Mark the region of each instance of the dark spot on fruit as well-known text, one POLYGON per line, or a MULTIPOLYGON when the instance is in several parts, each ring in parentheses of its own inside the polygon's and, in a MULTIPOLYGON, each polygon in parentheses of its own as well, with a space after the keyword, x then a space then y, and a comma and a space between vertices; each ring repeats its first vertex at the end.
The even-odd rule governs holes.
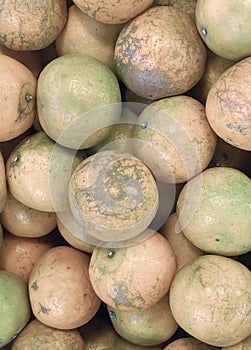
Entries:
POLYGON ((109 251, 108 256, 108 258, 113 258, 115 254, 115 252, 113 251, 109 251))
POLYGON ((109 315, 112 321, 116 321, 117 319, 117 317, 115 311, 111 310, 109 310, 109 315))
POLYGON ((215 239, 216 242, 220 242, 220 239, 218 238, 215 239))
POLYGON ((35 291, 39 288, 37 282, 38 281, 34 281, 32 285, 31 284, 31 288, 35 291))
POLYGON ((40 308, 42 313, 44 314, 48 313, 49 309, 45 308, 40 302, 40 308))

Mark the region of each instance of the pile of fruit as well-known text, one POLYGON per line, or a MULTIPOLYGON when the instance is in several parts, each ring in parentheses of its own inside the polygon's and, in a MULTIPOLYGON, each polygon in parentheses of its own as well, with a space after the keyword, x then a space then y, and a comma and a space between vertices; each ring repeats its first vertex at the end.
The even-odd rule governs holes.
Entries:
POLYGON ((6 350, 74 350, 247 350, 251 348, 251 165, 251 1, 233 0, 122 0, 46 0, 42 2, 37 0, 0 1, 0 86, 2 93, 0 110, 0 348, 6 350))

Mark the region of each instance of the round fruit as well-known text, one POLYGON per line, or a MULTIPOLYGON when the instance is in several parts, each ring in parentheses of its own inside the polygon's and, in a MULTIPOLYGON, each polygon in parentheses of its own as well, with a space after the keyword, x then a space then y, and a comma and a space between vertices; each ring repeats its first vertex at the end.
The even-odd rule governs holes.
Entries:
POLYGON ((251 30, 251 23, 250 19, 251 11, 251 1, 235 0, 197 0, 195 11, 195 16, 197 28, 202 38, 209 49, 218 55, 231 60, 240 60, 251 55, 251 38, 250 34, 251 30))
POLYGON ((150 171, 140 160, 131 154, 120 152, 113 150, 109 150, 99 152, 83 160, 75 170, 72 175, 69 191, 71 209, 78 223, 85 228, 89 234, 102 241, 121 242, 139 236, 149 225, 156 214, 159 202, 158 197, 158 190, 155 180, 150 171))
POLYGON ((192 17, 193 20, 195 20, 195 11, 196 1, 194 0, 155 0, 154 3, 154 4, 164 6, 169 6, 177 8, 182 10, 192 17))
POLYGON ((65 0, 45 0, 41 6, 40 0, 35 0, 31 2, 29 0, 25 0, 20 3, 15 0, 9 0, 6 2, 2 0, 1 4, 0 31, 0 43, 10 49, 18 51, 31 51, 43 49, 53 42, 62 30, 66 22, 67 16, 67 8, 65 0))
POLYGON ((177 203, 177 212, 182 230, 185 236, 196 246, 205 252, 229 256, 233 256, 243 254, 251 251, 251 238, 250 234, 251 218, 251 181, 245 174, 233 168, 223 167, 214 167, 206 170, 201 174, 193 178, 184 186, 179 195, 177 203))
POLYGON ((52 212, 46 212, 37 210, 29 207, 16 200, 9 191, 7 194, 7 199, 3 210, 0 215, 0 219, 5 229, 9 232, 17 236, 24 237, 30 237, 32 238, 44 236, 51 232, 57 225, 56 218, 56 214, 52 212))
POLYGON ((224 72, 220 76, 212 85, 208 93, 206 104, 206 112, 209 123, 218 136, 228 143, 236 147, 244 150, 251 151, 251 56, 234 64, 224 72))
POLYGON ((113 0, 104 1, 100 0, 74 0, 74 2, 80 9, 84 13, 98 21, 109 24, 119 24, 127 22, 131 19, 135 17, 145 10, 150 7, 154 0, 125 0, 121 1, 113 0))
POLYGON ((47 64, 41 73, 38 80, 37 97, 37 106, 39 121, 45 133, 55 141, 64 146, 76 149, 91 147, 108 135, 113 124, 119 121, 121 110, 121 95, 118 80, 110 68, 93 57, 85 54, 76 53, 58 57, 47 64))
POLYGON ((0 121, 1 125, 0 134, 0 141, 3 142, 13 139, 20 135, 30 128, 34 120, 36 109, 36 96, 37 80, 31 71, 24 65, 17 60, 6 55, 0 54, 0 73, 1 77, 0 86, 2 96, 0 103, 0 121))
POLYGON ((27 288, 26 284, 16 275, 13 273, 1 270, 0 271, 0 348, 9 343, 23 329, 30 319, 31 313, 30 305, 28 297, 27 288))
POLYGON ((170 305, 173 316, 181 328, 194 337, 210 345, 221 347, 233 345, 245 339, 251 332, 251 305, 250 301, 251 287, 251 275, 249 270, 241 263, 229 258, 217 255, 203 255, 191 261, 176 273, 170 289, 170 305))
POLYGON ((250 334, 247 338, 240 342, 234 345, 227 347, 223 347, 222 350, 246 350, 250 349, 251 345, 251 336, 250 334))
POLYGON ((117 333, 122 337, 132 343, 144 346, 148 346, 161 344, 171 338, 177 330, 178 326, 171 313, 169 302, 169 294, 167 293, 161 300, 148 309, 137 311, 129 311, 116 310, 109 306, 107 307, 111 321, 117 333))
POLYGON ((190 97, 183 95, 164 98, 154 102, 145 108, 138 118, 136 127, 134 133, 134 149, 135 153, 151 170, 159 181, 171 183, 183 183, 205 169, 214 155, 217 139, 207 120, 204 106, 196 100, 190 97))
POLYGON ((11 234, 5 231, 3 241, 2 250, 0 256, 0 269, 11 272, 15 273, 17 275, 26 283, 28 282, 29 276, 32 269, 39 257, 52 247, 52 243, 48 241, 37 238, 32 238, 18 237, 11 234))
POLYGON ((6 175, 5 164, 2 153, 0 150, 0 214, 3 211, 6 203, 7 197, 7 192, 6 175))
POLYGON ((54 327, 60 329, 71 329, 79 327, 88 322, 96 313, 100 305, 100 301, 94 291, 90 282, 88 269, 90 259, 88 255, 74 248, 67 246, 58 246, 52 248, 43 254, 36 263, 30 275, 29 284, 29 293, 32 310, 36 318, 41 322, 50 327, 54 327))
POLYGON ((112 25, 100 22, 81 11, 76 5, 72 5, 68 10, 68 17, 66 25, 63 30, 57 38, 55 42, 58 56, 74 53, 80 53, 89 55, 99 60, 103 63, 107 65, 116 73, 113 56, 116 40, 119 33, 123 26, 124 25, 112 25))
POLYGON ((119 35, 116 43, 114 55, 116 68, 119 76, 128 89, 141 97, 152 100, 156 100, 164 97, 182 94, 192 88, 200 79, 204 71, 206 63, 206 49, 198 33, 194 22, 189 15, 183 11, 173 7, 163 6, 157 6, 147 10, 125 25, 119 35))
POLYGON ((134 344, 126 340, 121 337, 120 337, 116 343, 116 349, 123 350, 162 350, 162 345, 148 346, 143 346, 134 344))
POLYGON ((177 267, 177 271, 191 260, 200 256, 203 254, 202 250, 197 247, 190 242, 179 228, 178 225, 178 217, 176 213, 172 213, 161 228, 160 231, 168 241, 172 247, 176 259, 177 267))
POLYGON ((191 337, 188 337, 184 338, 180 338, 173 341, 165 347, 164 348, 163 350, 217 350, 218 348, 202 342, 199 340, 195 338, 191 337))
POLYGON ((12 345, 11 350, 28 350, 35 349, 58 350, 66 350, 71 349, 82 350, 86 350, 84 341, 78 329, 70 330, 61 330, 52 328, 45 325, 40 322, 36 319, 34 319, 22 330, 18 336, 14 341, 12 345))
POLYGON ((95 291, 103 302, 115 309, 129 311, 141 310, 149 308, 160 300, 168 291, 172 280, 176 271, 176 263, 174 254, 168 241, 159 233, 155 233, 149 238, 141 242, 128 247, 114 248, 112 249, 108 248, 96 247, 92 253, 89 270, 91 282, 95 291))

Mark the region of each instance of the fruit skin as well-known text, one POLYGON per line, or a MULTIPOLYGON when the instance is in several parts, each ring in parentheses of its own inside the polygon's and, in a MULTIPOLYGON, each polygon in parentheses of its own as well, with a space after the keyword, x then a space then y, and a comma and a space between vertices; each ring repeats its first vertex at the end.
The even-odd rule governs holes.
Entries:
POLYGON ((185 338, 180 338, 173 341, 165 347, 164 348, 163 350, 216 350, 220 348, 216 347, 215 347, 200 341, 197 339, 189 336, 185 338))
POLYGON ((250 295, 251 291, 251 275, 249 269, 239 262, 227 257, 211 254, 213 255, 203 255, 191 261, 178 271, 173 280, 170 290, 170 305, 173 316, 180 327, 186 331, 190 335, 207 344, 220 347, 229 346, 233 345, 243 340, 250 335, 251 329, 250 295))
POLYGON ((5 206, 5 205, 7 198, 7 190, 6 177, 5 162, 1 150, 0 152, 0 214, 1 214, 5 206))
POLYGON ((56 246, 43 254, 37 261, 31 272, 29 280, 29 294, 32 310, 35 317, 41 322, 50 327, 61 329, 73 329, 81 326, 88 322, 96 313, 100 305, 100 300, 95 293, 90 282, 88 269, 90 259, 88 255, 74 248, 67 246, 56 246))
POLYGON ((11 350, 28 350, 35 349, 58 350, 66 350, 70 349, 79 350, 85 350, 85 343, 78 329, 70 330, 61 330, 49 327, 43 324, 36 319, 33 319, 30 323, 29 322, 23 330, 22 330, 14 341, 11 347, 11 350))
POLYGON ((33 51, 42 49, 50 45, 57 37, 65 25, 67 18, 67 8, 65 0, 47 0, 41 5, 40 0, 35 0, 31 2, 29 0, 25 0, 21 2, 16 0, 9 0, 7 1, 1 1, 0 6, 1 11, 0 24, 0 43, 10 49, 18 51, 33 51))
POLYGON ((96 247, 92 254, 89 269, 90 279, 94 289, 101 300, 115 309, 127 311, 143 310, 149 308, 161 299, 168 292, 172 280, 176 271, 176 263, 173 251, 169 243, 163 236, 156 232, 149 238, 141 242, 125 248, 109 248, 96 247))
POLYGON ((198 0, 195 9, 195 17, 197 29, 203 40, 209 49, 218 55, 231 60, 241 60, 251 55, 251 38, 250 34, 251 30, 251 23, 250 19, 251 9, 251 5, 250 1, 236 0, 198 0))
POLYGON ((157 6, 147 10, 126 24, 119 34, 116 44, 114 54, 115 64, 120 78, 126 86, 129 89, 137 95, 150 100, 156 100, 164 97, 182 94, 192 88, 200 79, 204 71, 206 63, 206 49, 198 33, 194 23, 190 16, 181 10, 172 7, 164 6, 157 6))
POLYGON ((250 334, 247 338, 240 342, 234 345, 227 347, 223 347, 222 350, 249 350, 251 345, 251 336, 250 334))
POLYGON ((29 320, 31 315, 31 311, 26 284, 16 275, 14 273, 0 270, 0 347, 2 347, 10 342, 23 328, 27 324, 29 320))
POLYGON ((150 168, 154 175, 159 181, 167 183, 183 183, 197 174, 206 168, 214 154, 217 139, 216 135, 208 123, 205 111, 205 107, 198 101, 186 95, 172 96, 155 101, 145 108, 138 118, 134 133, 134 141, 133 146, 135 154, 150 168))
POLYGON ((21 135, 31 127, 36 113, 36 98, 37 80, 33 73, 23 64, 14 58, 0 53, 0 73, 1 77, 0 86, 1 91, 0 110, 0 121, 1 125, 0 134, 0 141, 3 142, 13 139, 21 135))
POLYGON ((112 0, 107 1, 99 0, 74 0, 74 3, 79 7, 81 11, 98 21, 109 24, 119 24, 128 22, 131 19, 135 17, 148 8, 153 2, 153 0, 126 0, 122 1, 112 0))
POLYGON ((179 221, 185 236, 196 246, 205 252, 210 253, 228 256, 233 256, 248 253, 251 249, 251 238, 250 234, 251 216, 251 207, 250 203, 251 193, 251 183, 249 177, 237 169, 226 167, 213 167, 206 170, 189 181, 182 189, 179 195, 176 208, 179 221))
POLYGON ((60 56, 73 53, 80 53, 89 55, 99 60, 103 63, 109 66, 116 75, 116 71, 113 58, 115 45, 118 34, 123 27, 123 25, 112 25, 100 22, 81 11, 74 3, 68 10, 68 16, 67 23, 55 42, 57 55, 60 56))
POLYGON ((93 146, 109 134, 111 126, 115 123, 119 121, 121 110, 121 95, 119 83, 117 78, 110 68, 93 57, 85 54, 77 53, 67 54, 56 58, 46 65, 39 76, 37 90, 37 108, 39 121, 45 133, 55 141, 64 146, 75 149, 81 149, 88 148, 93 146))
POLYGON ((118 334, 123 338, 132 343, 144 346, 148 346, 161 344, 171 338, 177 330, 178 326, 171 313, 169 302, 169 294, 167 293, 161 300, 148 309, 137 311, 126 311, 116 310, 109 306, 107 308, 113 326, 118 334))
POLYGON ((251 150, 251 56, 238 62, 233 65, 220 75, 220 76, 212 85, 208 93, 206 103, 206 112, 208 121, 215 133, 226 142, 238 148, 249 151, 251 150))

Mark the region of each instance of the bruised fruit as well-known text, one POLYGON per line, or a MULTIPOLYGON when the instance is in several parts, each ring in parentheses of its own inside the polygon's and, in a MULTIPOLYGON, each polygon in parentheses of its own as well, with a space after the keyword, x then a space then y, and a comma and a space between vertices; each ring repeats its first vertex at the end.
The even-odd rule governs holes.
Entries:
POLYGON ((16 337, 29 321, 31 315, 31 311, 26 284, 15 274, 4 270, 0 270, 0 348, 9 343, 16 337))
POLYGON ((25 0, 21 2, 14 0, 10 0, 6 1, 1 1, 0 8, 1 12, 0 23, 0 43, 10 49, 18 51, 33 51, 42 49, 50 45, 57 37, 65 25, 67 18, 67 8, 65 0, 46 0, 41 4, 41 0, 32 0, 34 1, 25 0))
POLYGON ((243 340, 250 335, 251 329, 251 305, 250 301, 251 285, 251 275, 249 270, 241 263, 230 258, 217 255, 203 255, 191 261, 176 273, 170 289, 170 305, 173 316, 178 324, 183 329, 189 334, 197 339, 210 345, 221 347, 233 345, 243 340))
POLYGON ((119 24, 127 22, 131 19, 135 17, 148 8, 153 2, 153 0, 125 0, 121 1, 113 0, 106 0, 105 2, 101 0, 74 0, 74 2, 80 9, 83 12, 94 19, 101 22, 111 24, 119 24))
POLYGON ((70 330, 61 330, 49 327, 43 324, 36 319, 33 319, 20 333, 11 346, 11 350, 28 350, 35 349, 58 350, 66 350, 70 349, 79 350, 86 350, 84 341, 78 329, 70 330))
POLYGON ((208 93, 206 103, 206 112, 208 121, 215 133, 226 142, 236 147, 244 150, 251 151, 251 56, 238 62, 233 65, 221 74, 219 78, 213 83, 208 93))
POLYGON ((96 247, 92 253, 89 270, 91 282, 95 291, 102 301, 114 309, 132 311, 148 309, 162 298, 168 291, 176 270, 176 263, 173 251, 169 243, 163 236, 156 232, 149 238, 141 242, 128 247, 114 248, 112 249, 108 248, 96 247))
POLYGON ((0 141, 3 142, 13 139, 22 134, 31 127, 36 113, 36 98, 37 80, 33 73, 24 65, 17 60, 9 56, 0 53, 0 73, 1 77, 0 86, 1 91, 0 110, 0 121, 1 125, 0 134, 0 141))
POLYGON ((96 313, 100 305, 100 300, 95 293, 90 282, 88 269, 90 259, 88 255, 72 247, 66 246, 58 246, 52 248, 43 254, 36 263, 30 275, 29 284, 29 294, 32 310, 35 317, 41 322, 50 327, 54 327, 60 329, 73 329, 81 326, 88 322, 96 313))
POLYGON ((114 56, 116 68, 119 76, 128 89, 141 97, 152 100, 156 100, 164 97, 182 94, 192 88, 200 79, 204 71, 206 63, 206 49, 198 33, 193 19, 183 11, 172 7, 164 6, 157 6, 147 10, 125 25, 121 31, 118 37, 115 48, 114 56))
POLYGON ((177 203, 177 213, 182 230, 185 236, 196 246, 205 252, 229 256, 233 256, 248 253, 251 249, 251 238, 250 234, 251 216, 251 182, 247 175, 236 169, 227 167, 213 167, 206 170, 192 179, 184 186, 179 195, 177 203), (191 192, 194 195, 190 196, 191 192))

